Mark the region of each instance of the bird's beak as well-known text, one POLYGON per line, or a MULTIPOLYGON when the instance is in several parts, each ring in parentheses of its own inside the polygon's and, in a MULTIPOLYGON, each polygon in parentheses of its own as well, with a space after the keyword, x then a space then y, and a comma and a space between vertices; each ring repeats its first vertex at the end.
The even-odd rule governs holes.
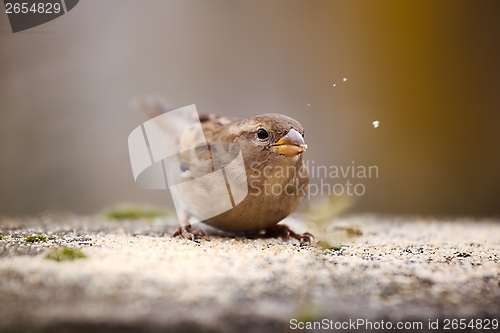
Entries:
POLYGON ((287 134, 280 139, 277 143, 272 146, 276 148, 278 153, 282 155, 291 156, 295 156, 302 153, 307 149, 307 145, 304 140, 302 136, 299 132, 292 128, 287 134))

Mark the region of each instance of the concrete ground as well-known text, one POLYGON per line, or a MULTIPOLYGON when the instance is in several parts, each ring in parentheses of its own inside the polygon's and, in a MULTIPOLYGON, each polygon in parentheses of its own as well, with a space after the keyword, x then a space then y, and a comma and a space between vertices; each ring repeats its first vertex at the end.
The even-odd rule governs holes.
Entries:
POLYGON ((332 224, 339 234, 345 231, 341 247, 325 248, 276 239, 249 238, 212 232, 208 238, 195 242, 167 235, 175 228, 175 221, 170 219, 139 220, 126 222, 106 221, 96 217, 68 215, 46 215, 34 218, 0 219, 0 234, 5 237, 0 242, 0 332, 162 332, 167 331, 190 332, 289 332, 301 327, 312 328, 347 328, 353 331, 382 331, 402 325, 419 332, 430 331, 429 326, 443 330, 461 325, 463 332, 489 327, 492 332, 500 317, 500 220, 440 220, 360 215, 338 219, 332 224), (47 251, 60 246, 80 248, 87 258, 70 261, 56 261, 45 258, 47 251), (47 242, 28 243, 23 239, 34 234, 46 234, 47 242))

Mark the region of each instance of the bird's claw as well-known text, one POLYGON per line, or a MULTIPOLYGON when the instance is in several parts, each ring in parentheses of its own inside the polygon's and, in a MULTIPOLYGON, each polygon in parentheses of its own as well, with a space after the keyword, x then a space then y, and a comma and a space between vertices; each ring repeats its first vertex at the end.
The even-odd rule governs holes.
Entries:
POLYGON ((203 237, 207 236, 207 233, 203 230, 202 229, 192 230, 191 225, 187 225, 185 226, 179 226, 176 230, 172 235, 172 237, 175 237, 181 235, 185 238, 193 241, 197 238, 203 237))
POLYGON ((314 237, 311 233, 307 232, 302 234, 297 233, 292 230, 286 225, 281 224, 277 224, 265 230, 265 235, 269 237, 279 237, 285 240, 292 238, 296 239, 300 241, 300 243, 307 243, 311 244, 314 237))

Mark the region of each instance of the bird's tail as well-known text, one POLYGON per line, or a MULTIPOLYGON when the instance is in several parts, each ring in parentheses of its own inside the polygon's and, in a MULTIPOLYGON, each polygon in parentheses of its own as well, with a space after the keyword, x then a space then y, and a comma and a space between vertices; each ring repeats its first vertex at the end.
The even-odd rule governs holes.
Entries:
POLYGON ((137 98, 132 101, 132 107, 140 111, 151 119, 156 118, 155 124, 160 127, 163 132, 170 137, 180 138, 184 129, 188 126, 199 121, 197 114, 192 112, 177 112, 173 113, 168 117, 157 117, 174 110, 163 99, 159 98, 148 97, 146 98, 137 98))
POLYGON ((160 98, 146 97, 148 98, 137 98, 132 101, 132 107, 140 111, 150 118, 154 118, 173 109, 168 107, 167 102, 160 98))

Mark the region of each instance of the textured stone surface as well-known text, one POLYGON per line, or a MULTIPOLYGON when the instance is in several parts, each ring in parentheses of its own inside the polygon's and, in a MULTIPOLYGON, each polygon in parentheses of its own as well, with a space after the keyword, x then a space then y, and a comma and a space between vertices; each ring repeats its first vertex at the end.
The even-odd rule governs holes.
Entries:
POLYGON ((120 331, 158 332, 167 329, 179 331, 234 332, 273 332, 290 330, 290 319, 317 321, 325 318, 336 321, 363 319, 374 321, 420 321, 427 330, 429 320, 441 319, 441 328, 444 318, 500 318, 500 220, 442 220, 365 216, 351 216, 334 221, 333 226, 355 228, 363 234, 346 240, 340 250, 329 250, 278 239, 251 239, 239 236, 233 237, 214 232, 206 239, 195 242, 163 235, 175 228, 174 221, 158 219, 150 221, 110 222, 96 218, 67 215, 47 216, 37 218, 1 219, 0 232, 4 237, 0 242, 0 332, 77 332, 92 329, 99 332, 120 331), (43 253, 57 246, 79 247, 89 258, 61 262, 45 259, 43 253), (48 241, 34 244, 23 241, 26 236, 41 233, 47 235, 48 241))

